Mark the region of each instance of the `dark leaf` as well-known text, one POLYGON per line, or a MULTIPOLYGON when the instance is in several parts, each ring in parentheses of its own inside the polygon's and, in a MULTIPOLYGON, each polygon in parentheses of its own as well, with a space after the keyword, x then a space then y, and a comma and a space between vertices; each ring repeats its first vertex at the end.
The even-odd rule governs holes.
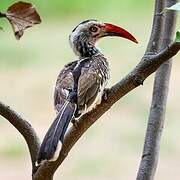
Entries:
POLYGON ((31 27, 36 24, 39 24, 41 21, 40 17, 35 8, 31 3, 21 2, 22 1, 18 2, 9 7, 6 13, 5 12, 6 17, 9 21, 11 24, 16 38, 19 39, 20 39, 24 32, 27 28, 31 27))

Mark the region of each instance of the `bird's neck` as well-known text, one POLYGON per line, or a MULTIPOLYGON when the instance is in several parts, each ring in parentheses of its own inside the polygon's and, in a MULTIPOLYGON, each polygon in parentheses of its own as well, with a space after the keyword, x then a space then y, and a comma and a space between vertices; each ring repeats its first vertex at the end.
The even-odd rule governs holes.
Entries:
POLYGON ((71 46, 75 54, 81 58, 91 57, 92 56, 96 54, 100 53, 100 51, 95 45, 95 43, 92 43, 85 40, 78 40, 74 41, 72 44, 71 42, 71 46))

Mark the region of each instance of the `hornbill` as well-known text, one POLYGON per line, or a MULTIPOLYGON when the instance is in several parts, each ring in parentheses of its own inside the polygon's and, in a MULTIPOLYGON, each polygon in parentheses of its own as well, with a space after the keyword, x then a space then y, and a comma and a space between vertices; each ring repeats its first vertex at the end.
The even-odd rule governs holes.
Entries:
POLYGON ((98 105, 101 101, 105 87, 109 78, 109 67, 108 62, 106 58, 102 53, 96 46, 96 43, 100 38, 108 36, 117 36, 125 38, 137 43, 137 40, 128 32, 124 29, 115 25, 107 23, 101 23, 96 20, 90 19, 91 20, 86 20, 77 25, 69 36, 69 40, 71 47, 76 55, 78 56, 78 60, 68 63, 70 64, 65 65, 58 76, 55 88, 54 97, 54 104, 57 115, 52 124, 47 132, 41 145, 38 156, 37 162, 40 163, 46 160, 51 161, 55 161, 58 157, 65 134, 69 124, 71 120, 76 120, 84 114, 90 111, 98 105))

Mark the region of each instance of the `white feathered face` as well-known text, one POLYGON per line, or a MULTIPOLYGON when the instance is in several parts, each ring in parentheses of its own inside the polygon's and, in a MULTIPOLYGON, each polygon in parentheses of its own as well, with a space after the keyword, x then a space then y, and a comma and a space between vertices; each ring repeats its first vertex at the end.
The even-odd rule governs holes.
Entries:
POLYGON ((76 54, 78 54, 78 49, 81 49, 77 46, 83 46, 83 42, 84 43, 91 45, 95 45, 96 41, 101 38, 103 37, 110 36, 117 36, 125 38, 137 43, 137 41, 129 32, 124 29, 120 27, 109 23, 105 23, 99 22, 97 20, 89 19, 91 20, 86 20, 82 22, 74 28, 74 29, 69 37, 70 44, 76 54))
POLYGON ((72 32, 69 38, 70 42, 74 44, 76 40, 77 41, 82 40, 82 41, 84 40, 88 42, 89 43, 93 44, 100 38, 103 31, 105 31, 105 24, 99 22, 95 20, 87 20, 82 22, 77 26, 76 26, 74 30, 72 32))

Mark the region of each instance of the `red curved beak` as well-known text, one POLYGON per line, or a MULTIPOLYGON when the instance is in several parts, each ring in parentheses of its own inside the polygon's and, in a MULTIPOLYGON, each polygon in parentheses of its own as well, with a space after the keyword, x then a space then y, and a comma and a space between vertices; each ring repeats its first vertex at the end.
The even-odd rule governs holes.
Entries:
POLYGON ((126 30, 118 26, 111 24, 107 23, 103 23, 105 24, 105 29, 106 33, 105 31, 105 36, 117 36, 125 38, 130 40, 136 43, 138 43, 138 42, 135 37, 126 30))

